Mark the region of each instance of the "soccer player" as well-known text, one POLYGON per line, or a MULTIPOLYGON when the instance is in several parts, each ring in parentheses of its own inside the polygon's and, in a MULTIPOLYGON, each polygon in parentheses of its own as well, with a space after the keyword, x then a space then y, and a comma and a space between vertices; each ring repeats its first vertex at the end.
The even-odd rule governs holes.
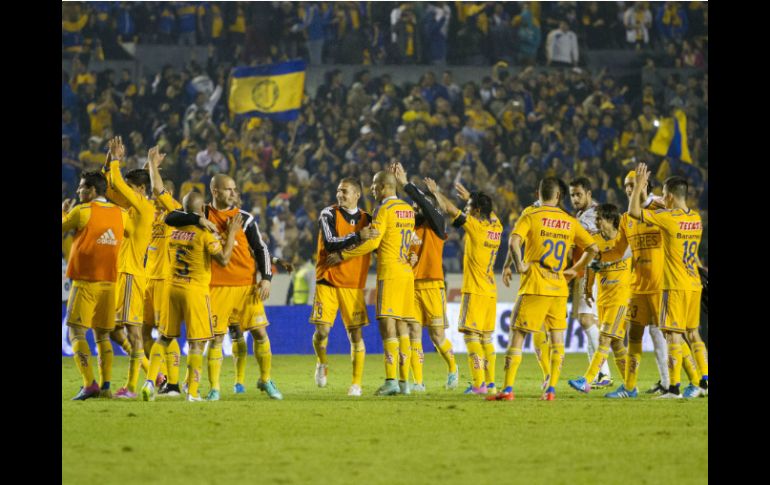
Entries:
POLYGON ((646 164, 640 163, 636 171, 637 181, 629 201, 629 216, 642 222, 650 223, 662 229, 664 256, 663 287, 659 324, 668 344, 670 382, 668 392, 658 398, 682 398, 679 387, 683 357, 682 346, 685 332, 692 345, 692 349, 701 377, 698 390, 688 393, 688 398, 708 394, 708 360, 706 347, 699 334, 701 293, 702 289, 698 268, 698 249, 701 241, 702 227, 700 215, 688 207, 686 201, 688 186, 687 181, 680 177, 669 177, 664 183, 663 196, 666 209, 653 211, 641 208, 640 194, 642 186, 646 186, 649 176, 646 164))
MULTIPOLYGON (((173 228, 168 240, 168 253, 172 263, 168 294, 169 299, 167 320, 161 322, 160 336, 152 348, 148 376, 155 376, 161 365, 161 355, 168 354, 167 349, 172 339, 179 337, 181 322, 185 321, 187 341, 189 345, 188 365, 189 383, 187 401, 201 401, 199 386, 202 367, 202 355, 205 342, 214 338, 209 299, 209 285, 211 278, 211 259, 215 260, 220 266, 227 266, 231 258, 237 234, 241 232, 242 217, 236 213, 227 223, 226 240, 224 250, 217 236, 195 225, 190 225, 173 228)), ((203 195, 194 191, 187 194, 183 200, 184 210, 199 216, 203 215, 203 195)), ((147 379, 141 390, 143 401, 151 401, 155 399, 154 380, 147 379)))
POLYGON ((437 210, 438 202, 432 192, 425 193, 408 181, 408 177, 401 164, 397 162, 390 166, 399 184, 414 201, 415 219, 415 230, 409 253, 418 259, 414 267, 415 289, 415 323, 410 322, 411 366, 415 382, 412 390, 420 392, 425 390, 423 378, 422 326, 427 327, 431 341, 444 360, 447 366, 447 376, 446 389, 455 389, 458 384, 459 376, 451 343, 446 337, 445 330, 449 326, 446 314, 446 296, 443 267, 443 249, 447 236, 443 215, 437 210))
MULTIPOLYGON (((217 226, 220 236, 225 233, 227 220, 239 213, 242 217, 244 230, 237 234, 231 263, 225 267, 214 266, 211 271, 211 288, 212 316, 214 324, 214 339, 208 348, 208 371, 211 388, 207 400, 219 400, 221 367, 223 359, 222 344, 225 334, 229 331, 231 336, 236 367, 235 393, 243 393, 247 358, 247 348, 242 332, 249 331, 254 339, 254 353, 260 368, 260 377, 256 385, 272 399, 283 399, 282 395, 270 377, 272 356, 270 342, 266 327, 269 323, 266 316, 263 303, 269 296, 272 276, 271 259, 267 246, 262 240, 256 220, 251 214, 240 209, 237 205, 239 198, 235 181, 227 175, 217 173, 209 183, 213 201, 204 208, 206 218, 217 226), (256 283, 257 269, 262 279, 256 283)), ((195 215, 176 212, 169 215, 166 222, 172 226, 183 224, 194 224, 197 219, 195 215)))
POLYGON ((550 382, 541 399, 555 400, 555 388, 558 382, 564 357, 564 333, 566 329, 566 309, 568 294, 567 279, 575 276, 576 272, 582 270, 591 258, 599 251, 590 234, 574 218, 558 207, 561 194, 559 181, 553 177, 546 177, 539 183, 538 196, 541 206, 520 217, 509 239, 509 244, 517 271, 521 274, 516 313, 512 316, 513 332, 506 355, 505 382, 503 390, 495 396, 488 396, 489 400, 514 400, 513 388, 517 372, 522 359, 521 349, 527 333, 542 331, 543 323, 550 337, 550 382), (583 256, 570 268, 565 270, 567 251, 573 244, 584 250, 583 256), (525 244, 525 252, 522 258, 521 244, 525 244))
POLYGON ((391 172, 381 171, 375 174, 371 187, 372 195, 379 205, 375 211, 372 225, 379 231, 375 237, 354 248, 330 255, 327 259, 327 264, 333 265, 377 250, 377 277, 378 281, 376 314, 384 347, 385 382, 374 394, 384 396, 399 394, 410 394, 410 387, 408 383, 409 364, 411 352, 408 325, 408 320, 414 319, 414 276, 408 258, 409 248, 414 230, 414 212, 411 206, 396 196, 397 184, 396 178, 391 172))
MULTIPOLYGON (((621 376, 626 376, 626 361, 628 353, 624 343, 627 328, 626 313, 630 293, 631 273, 631 251, 627 251, 620 260, 604 266, 597 272, 587 270, 588 278, 586 288, 586 299, 589 304, 597 307, 601 331, 598 350, 594 354, 588 369, 583 377, 567 381, 571 387, 583 393, 590 392, 591 386, 601 367, 606 362, 611 347, 621 376), (590 288, 594 281, 594 275, 599 282, 598 297, 594 304, 590 288)), ((593 236, 601 252, 614 246, 620 222, 620 215, 617 207, 612 204, 602 204, 597 207, 596 222, 600 232, 593 236)), ((638 393, 634 385, 629 391, 627 397, 636 397, 638 393)))
POLYGON ((66 276, 72 280, 72 288, 68 300, 66 318, 76 366, 83 379, 83 385, 73 400, 83 400, 100 395, 100 385, 109 384, 112 368, 112 347, 108 337, 115 325, 115 285, 118 275, 118 253, 125 234, 130 234, 133 228, 127 212, 106 200, 107 182, 103 174, 96 172, 83 172, 77 191, 81 204, 73 207, 74 201, 65 200, 62 206, 62 235, 72 230, 77 231, 70 251, 66 276), (87 329, 92 329, 98 345, 100 383, 95 382, 90 362, 90 350, 86 338, 87 329))
POLYGON ((378 231, 371 227, 372 217, 357 206, 362 193, 362 187, 356 178, 343 178, 339 183, 336 194, 337 204, 325 208, 320 212, 317 248, 316 281, 312 312, 309 321, 315 328, 312 341, 317 360, 315 374, 315 382, 320 388, 327 385, 328 368, 327 347, 329 334, 339 310, 351 345, 352 383, 348 391, 348 396, 362 396, 362 379, 365 357, 365 345, 362 334, 363 327, 369 324, 363 290, 365 286, 370 260, 369 253, 347 260, 336 266, 327 266, 328 255, 353 247, 378 235, 378 231))
MULTIPOLYGON (((573 283, 573 315, 578 314, 578 319, 586 337, 586 349, 590 363, 598 347, 599 334, 598 323, 598 313, 595 305, 589 305, 586 296, 586 282, 583 274, 573 283)), ((597 202, 592 200, 590 179, 584 177, 580 177, 570 182, 569 187, 570 198, 576 213, 575 217, 588 232, 593 235, 599 232, 595 222, 596 216, 597 202)), ((608 364, 605 362, 601 368, 596 382, 592 383, 593 387, 600 388, 612 385, 612 379, 608 364)), ((596 301, 597 295, 597 287, 595 281, 591 291, 593 300, 596 301)), ((576 249, 573 254, 573 261, 577 261, 581 255, 580 249, 576 249)))
MULTIPOLYGON (((126 331, 130 347, 129 367, 126 384, 115 394, 116 398, 132 399, 136 397, 137 386, 142 359, 146 359, 143 348, 142 330, 144 314, 144 294, 146 286, 146 278, 144 262, 147 249, 152 238, 152 229, 155 216, 155 207, 146 195, 150 182, 147 170, 137 169, 128 171, 125 181, 120 172, 120 163, 125 159, 125 148, 119 135, 108 142, 108 156, 109 164, 105 169, 109 181, 108 196, 118 205, 128 209, 129 218, 133 221, 134 230, 121 244, 119 257, 116 311, 115 319, 117 328, 113 333, 118 341, 123 341, 122 333, 126 331)), ((109 382, 105 382, 103 391, 109 392, 109 382)), ((103 342, 103 346, 109 343, 103 342)))
POLYGON ((455 184, 459 197, 467 203, 463 212, 445 196, 438 191, 438 187, 433 179, 425 178, 426 187, 435 195, 442 210, 451 216, 453 227, 465 229, 463 265, 462 299, 458 329, 463 334, 467 349, 472 381, 465 393, 482 394, 495 393, 495 374, 496 356, 492 337, 496 320, 497 291, 494 273, 494 265, 501 241, 502 224, 493 211, 491 198, 482 192, 469 193, 460 183, 455 184))

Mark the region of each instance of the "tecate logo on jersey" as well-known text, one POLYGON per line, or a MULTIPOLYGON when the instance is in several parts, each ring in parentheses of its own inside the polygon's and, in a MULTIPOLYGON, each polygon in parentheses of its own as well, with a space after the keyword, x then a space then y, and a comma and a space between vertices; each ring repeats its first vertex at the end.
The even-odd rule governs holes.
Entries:
POLYGON ((702 226, 701 222, 679 222, 679 229, 683 231, 694 230, 702 230, 702 226))
POLYGON ((553 228, 569 230, 571 229, 571 222, 557 219, 545 218, 541 218, 543 226, 550 228, 553 228))

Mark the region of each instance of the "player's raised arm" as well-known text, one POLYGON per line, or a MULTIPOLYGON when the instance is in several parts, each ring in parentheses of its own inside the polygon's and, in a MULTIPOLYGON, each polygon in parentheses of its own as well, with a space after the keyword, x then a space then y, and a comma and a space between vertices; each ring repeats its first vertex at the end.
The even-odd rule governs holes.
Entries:
POLYGON ((643 210, 641 204, 640 196, 643 188, 648 186, 647 185, 650 174, 645 163, 640 163, 636 170, 636 181, 631 195, 629 198, 629 208, 628 212, 630 217, 640 220, 643 219, 643 210))
POLYGON ((222 251, 211 255, 214 260, 222 266, 227 266, 231 257, 235 241, 235 237, 238 231, 242 230, 242 225, 243 221, 241 215, 237 214, 232 218, 228 220, 227 237, 224 247, 222 251))
POLYGON ((434 205, 430 202, 422 191, 415 185, 409 182, 405 171, 400 163, 397 162, 392 165, 392 170, 398 182, 402 186, 404 190, 418 205, 421 209, 423 215, 427 221, 431 229, 442 239, 446 239, 447 235, 443 217, 434 205))
POLYGON ((441 210, 448 214, 453 219, 457 217, 461 211, 457 206, 456 206, 445 196, 441 193, 435 181, 430 178, 425 178, 424 181, 428 190, 432 192, 436 198, 441 210))
POLYGON ((131 206, 138 210, 143 210, 146 206, 141 203, 141 199, 137 193, 125 182, 120 171, 120 165, 125 159, 125 147, 120 136, 118 136, 108 141, 109 153, 111 159, 109 165, 109 179, 111 188, 131 206))

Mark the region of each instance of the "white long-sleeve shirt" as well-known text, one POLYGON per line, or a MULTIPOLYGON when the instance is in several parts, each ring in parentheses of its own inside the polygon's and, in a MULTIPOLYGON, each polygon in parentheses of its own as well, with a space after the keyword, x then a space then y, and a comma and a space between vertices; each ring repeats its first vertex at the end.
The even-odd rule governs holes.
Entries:
POLYGON ((557 61, 571 64, 575 64, 579 61, 577 37, 575 33, 571 31, 564 32, 559 29, 555 29, 549 33, 546 42, 546 54, 549 61, 557 61))

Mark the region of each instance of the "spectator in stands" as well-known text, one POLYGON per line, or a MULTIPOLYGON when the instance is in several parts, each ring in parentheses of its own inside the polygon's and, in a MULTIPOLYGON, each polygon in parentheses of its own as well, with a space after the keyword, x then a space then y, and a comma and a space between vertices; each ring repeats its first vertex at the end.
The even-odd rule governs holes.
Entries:
POLYGON ((644 2, 635 2, 634 6, 628 8, 624 15, 624 23, 626 30, 626 39, 627 45, 639 50, 648 46, 650 40, 649 35, 649 30, 652 26, 652 15, 644 2))
POLYGON ((425 43, 427 47, 426 58, 426 63, 437 65, 446 65, 448 38, 449 28, 451 16, 451 10, 446 2, 439 2, 435 5, 429 4, 425 13, 424 29, 425 43))
POLYGON ((665 2, 657 7, 655 15, 655 22, 656 30, 664 41, 674 42, 680 44, 687 35, 688 27, 688 18, 686 10, 679 2, 665 2))
POLYGON ((394 32, 396 36, 396 50, 400 64, 415 64, 419 62, 419 54, 421 51, 421 36, 417 24, 416 14, 410 9, 402 11, 400 18, 394 27, 394 32))
POLYGON ((523 9, 518 21, 518 27, 516 31, 517 47, 518 45, 517 59, 519 63, 526 66, 533 65, 536 60, 537 52, 539 48, 541 40, 541 31, 539 21, 533 17, 529 6, 526 2, 522 7, 523 9))
POLYGON ((185 2, 177 2, 176 12, 178 35, 178 42, 180 46, 196 46, 196 32, 198 24, 198 10, 194 2, 185 2))
POLYGON ((569 24, 563 20, 559 24, 559 28, 554 30, 549 33, 546 41, 546 47, 547 65, 566 67, 572 67, 577 66, 579 58, 577 38, 574 32, 569 29, 569 24))

